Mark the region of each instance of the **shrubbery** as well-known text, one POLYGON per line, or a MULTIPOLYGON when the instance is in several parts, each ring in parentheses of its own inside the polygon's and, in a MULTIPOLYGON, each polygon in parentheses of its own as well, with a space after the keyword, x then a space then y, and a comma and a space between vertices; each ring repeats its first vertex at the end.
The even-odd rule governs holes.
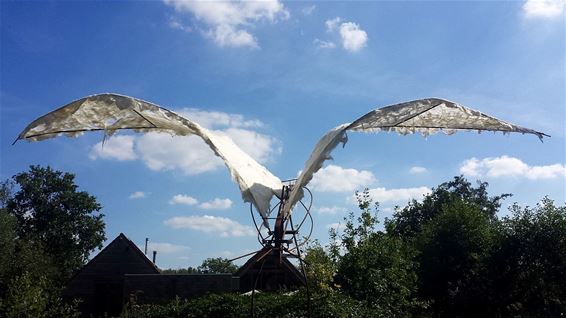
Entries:
MULTIPOLYGON (((552 200, 545 198, 535 207, 511 206, 509 215, 499 218, 498 211, 507 194, 491 197, 487 194, 487 183, 479 183, 474 187, 461 176, 442 184, 420 201, 413 201, 403 208, 398 208, 391 219, 386 219, 383 229, 378 229, 379 206, 372 203, 367 192, 358 193, 359 213, 351 213, 345 218, 343 232, 330 231, 330 245, 322 247, 316 240, 305 249, 309 288, 290 293, 256 293, 253 298, 235 293, 208 296, 187 300, 176 299, 165 305, 127 304, 121 317, 293 317, 558 317, 566 315, 566 206, 556 206, 552 200)), ((4 253, 0 259, 0 317, 77 317, 75 305, 62 303, 59 295, 65 279, 85 262, 90 252, 102 243, 104 235, 100 206, 92 196, 78 191, 72 176, 49 168, 31 167, 30 171, 15 175, 13 180, 0 183, 0 249, 4 253)), ((182 272, 232 272, 236 269, 227 259, 207 259, 199 268, 188 268, 182 272)))
POLYGON ((362 303, 351 298, 337 291, 329 290, 315 290, 310 295, 310 303, 309 305, 306 290, 302 289, 294 293, 255 293, 253 309, 251 306, 251 295, 234 294, 213 294, 190 300, 183 300, 177 299, 166 305, 142 305, 130 304, 124 312, 121 317, 126 318, 135 318, 195 317, 232 317, 236 318, 252 317, 252 309, 256 317, 308 317, 310 305, 310 317, 369 317, 373 316, 362 303))
MULTIPOLYGON (((558 317, 566 315, 566 206, 555 206, 554 202, 545 198, 535 207, 512 206, 509 216, 498 218, 497 211, 508 194, 492 197, 487 194, 487 183, 480 183, 475 187, 460 176, 451 181, 441 184, 421 201, 413 201, 403 208, 398 208, 391 219, 386 220, 384 230, 377 230, 378 205, 374 208, 367 192, 358 194, 360 214, 351 213, 344 219, 344 230, 340 233, 331 230, 331 243, 323 248, 316 240, 306 250, 307 273, 309 280, 311 317, 558 317)), ((235 294, 207 296, 186 301, 177 300, 167 305, 130 305, 123 317, 251 317, 251 297, 235 294)), ((303 289, 293 294, 267 293, 256 294, 254 305, 256 317, 308 317, 307 291, 303 289)))

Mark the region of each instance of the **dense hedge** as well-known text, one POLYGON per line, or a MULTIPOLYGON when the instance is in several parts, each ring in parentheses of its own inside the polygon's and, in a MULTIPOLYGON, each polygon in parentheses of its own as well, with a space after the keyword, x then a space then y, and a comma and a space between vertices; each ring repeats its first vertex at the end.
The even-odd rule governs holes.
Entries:
POLYGON ((166 305, 139 305, 133 304, 129 305, 122 315, 121 318, 135 318, 196 317, 210 318, 219 317, 250 317, 254 316, 259 317, 345 317, 375 317, 365 309, 362 303, 335 291, 326 291, 318 290, 310 294, 310 304, 306 290, 303 289, 293 293, 256 293, 254 297, 254 303, 252 308, 252 300, 250 295, 243 295, 234 293, 222 294, 212 294, 199 298, 188 300, 177 299, 166 305))

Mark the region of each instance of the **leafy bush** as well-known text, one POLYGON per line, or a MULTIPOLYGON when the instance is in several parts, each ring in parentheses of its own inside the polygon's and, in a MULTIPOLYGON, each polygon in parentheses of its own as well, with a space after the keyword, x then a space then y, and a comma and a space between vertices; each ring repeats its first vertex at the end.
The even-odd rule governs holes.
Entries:
POLYGON ((38 279, 34 279, 32 275, 27 272, 12 279, 8 286, 7 293, 0 301, 0 316, 8 318, 26 317, 49 318, 47 317, 60 318, 74 318, 80 316, 76 308, 79 303, 69 304, 64 304, 60 297, 55 296, 58 294, 49 289, 53 288, 44 276, 38 279))
POLYGON ((281 293, 256 293, 254 297, 254 303, 252 308, 252 299, 250 295, 230 294, 212 294, 199 298, 188 300, 177 299, 166 305, 129 305, 120 317, 127 318, 133 317, 148 318, 185 317, 236 317, 252 317, 252 310, 255 317, 309 317, 309 306, 310 308, 310 317, 337 317, 375 317, 372 313, 368 312, 361 302, 352 299, 336 291, 317 291, 310 294, 310 304, 306 290, 302 289, 294 293, 285 294, 281 293))
POLYGON ((376 230, 378 206, 372 211, 371 207, 372 203, 367 190, 362 193, 357 193, 358 202, 361 213, 356 222, 352 213, 345 219, 346 223, 344 233, 341 237, 342 247, 346 253, 339 258, 335 280, 341 291, 355 299, 363 302, 366 307, 371 310, 373 317, 406 317, 418 312, 426 307, 426 303, 416 299, 417 283, 416 269, 418 264, 414 260, 415 252, 411 245, 398 238, 376 230))
POLYGON ((512 215, 502 219, 500 233, 501 239, 499 247, 490 263, 493 274, 494 288, 497 296, 494 300, 498 305, 502 314, 512 316, 547 317, 557 317, 566 315, 566 206, 557 207, 552 200, 545 198, 533 208, 529 207, 522 208, 515 204, 510 208, 512 215))
POLYGON ((434 312, 450 317, 459 316, 485 316, 491 314, 492 306, 487 306, 492 289, 487 265, 495 245, 496 228, 492 224, 489 217, 476 205, 457 198, 442 207, 440 212, 431 221, 424 225, 415 243, 418 253, 417 260, 419 264, 419 295, 422 299, 431 301, 434 312))

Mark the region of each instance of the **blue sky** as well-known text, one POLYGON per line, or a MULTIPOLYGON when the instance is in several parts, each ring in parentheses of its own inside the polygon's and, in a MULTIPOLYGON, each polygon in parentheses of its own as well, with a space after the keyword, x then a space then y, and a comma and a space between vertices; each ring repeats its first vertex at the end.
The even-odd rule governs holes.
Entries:
POLYGON ((459 174, 489 182, 491 194, 512 193, 501 212, 510 204, 535 205, 545 194, 563 205, 565 200, 565 32, 564 1, 497 1, 251 2, 182 2, 170 1, 84 2, 0 2, 0 116, 1 178, 6 179, 36 163, 75 173, 79 187, 96 196, 103 207, 109 240, 122 232, 141 246, 148 236, 161 267, 197 266, 205 257, 233 257, 260 248, 251 229, 250 214, 227 170, 196 137, 173 138, 161 135, 122 134, 99 147, 102 134, 88 134, 75 139, 61 137, 37 143, 20 142, 10 146, 17 135, 30 121, 75 99, 96 93, 113 92, 140 98, 177 111, 210 128, 226 131, 240 146, 281 179, 295 178, 319 138, 330 128, 355 119, 374 108, 418 98, 443 97, 516 124, 551 134, 542 144, 535 136, 461 132, 451 136, 435 135, 429 137, 350 133, 347 146, 333 151, 334 160, 316 175, 310 186, 314 194, 314 237, 325 243, 328 239, 327 230, 355 208, 352 193, 367 187, 382 206, 381 217, 390 216, 395 205, 403 205, 411 198, 418 198, 437 185, 459 174))

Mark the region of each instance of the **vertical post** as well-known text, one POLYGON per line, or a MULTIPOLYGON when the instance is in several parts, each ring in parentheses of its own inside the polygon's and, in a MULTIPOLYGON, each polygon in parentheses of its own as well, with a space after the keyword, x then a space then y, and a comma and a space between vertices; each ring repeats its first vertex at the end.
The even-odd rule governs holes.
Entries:
POLYGON ((279 264, 283 263, 282 262, 282 258, 283 248, 282 243, 285 236, 284 229, 284 221, 283 212, 285 205, 287 197, 286 197, 288 189, 284 184, 281 191, 281 199, 278 212, 274 226, 274 234, 275 250, 277 250, 279 255, 279 264))
POLYGON ((157 251, 154 250, 153 253, 153 262, 155 265, 156 259, 156 257, 157 251))
POLYGON ((145 241, 145 245, 144 254, 147 255, 147 251, 149 238, 146 237, 145 241))

